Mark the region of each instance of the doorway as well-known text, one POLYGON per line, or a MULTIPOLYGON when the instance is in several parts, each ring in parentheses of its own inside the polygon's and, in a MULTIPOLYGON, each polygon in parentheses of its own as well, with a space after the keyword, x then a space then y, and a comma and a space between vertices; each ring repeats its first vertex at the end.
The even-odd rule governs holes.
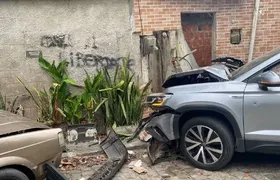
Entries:
POLYGON ((215 23, 215 13, 181 13, 181 21, 182 27, 184 34, 185 39, 189 46, 191 50, 196 50, 193 55, 194 55, 195 59, 200 67, 211 65, 211 62, 214 57, 215 59, 215 36, 216 32, 215 23))

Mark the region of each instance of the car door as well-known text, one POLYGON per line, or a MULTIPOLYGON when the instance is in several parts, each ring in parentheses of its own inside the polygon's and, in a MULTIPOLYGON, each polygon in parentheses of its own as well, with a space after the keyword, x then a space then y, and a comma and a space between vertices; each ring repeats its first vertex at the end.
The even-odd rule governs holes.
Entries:
MULTIPOLYGON (((244 93, 244 121, 245 141, 246 151, 267 152, 279 152, 280 146, 280 87, 268 87, 268 90, 263 90, 259 88, 258 81, 259 77, 262 72, 258 72, 253 78, 249 79, 244 93)), ((275 72, 280 76, 280 65, 279 63, 266 70, 271 70, 275 72)))

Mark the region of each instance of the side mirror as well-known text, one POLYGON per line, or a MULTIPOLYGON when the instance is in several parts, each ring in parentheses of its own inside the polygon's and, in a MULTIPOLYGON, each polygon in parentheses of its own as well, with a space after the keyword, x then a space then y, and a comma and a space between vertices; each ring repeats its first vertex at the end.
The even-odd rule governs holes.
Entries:
POLYGON ((265 90, 267 90, 268 87, 280 87, 280 78, 275 72, 271 71, 266 71, 268 72, 265 72, 261 74, 259 82, 258 82, 260 89, 265 90))

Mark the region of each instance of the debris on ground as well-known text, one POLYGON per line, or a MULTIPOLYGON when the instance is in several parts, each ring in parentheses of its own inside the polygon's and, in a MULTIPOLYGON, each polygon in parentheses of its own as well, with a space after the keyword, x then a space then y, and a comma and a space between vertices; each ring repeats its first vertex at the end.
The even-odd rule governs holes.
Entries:
POLYGON ((146 173, 147 173, 147 170, 145 168, 141 167, 134 167, 133 170, 139 174, 146 173))
POLYGON ((149 156, 146 154, 145 154, 141 157, 146 158, 149 156))
POLYGON ((133 160, 135 161, 131 161, 128 165, 129 168, 133 170, 137 173, 140 174, 145 173, 148 171, 144 168, 140 166, 142 166, 142 161, 140 160, 133 160))
POLYGON ((168 178, 170 178, 170 175, 166 173, 161 176, 161 177, 165 179, 168 178))
POLYGON ((152 138, 149 145, 148 150, 148 155, 150 159, 152 164, 155 164, 157 160, 159 160, 165 157, 167 156, 165 155, 169 152, 169 148, 168 148, 167 144, 164 143, 159 141, 154 138, 152 138))
POLYGON ((77 156, 73 157, 63 158, 59 167, 61 171, 69 171, 79 169, 85 166, 90 167, 94 166, 95 165, 100 165, 104 164, 107 160, 107 157, 104 155, 93 155, 91 156, 77 156))
POLYGON ((135 156, 135 152, 131 150, 128 150, 128 154, 133 156, 134 154, 135 156))
POLYGON ((128 166, 129 168, 133 169, 135 167, 141 167, 142 163, 142 161, 140 160, 134 160, 136 161, 131 161, 128 166))
POLYGON ((150 139, 153 137, 144 130, 143 131, 139 133, 139 139, 146 142, 150 140, 150 139))

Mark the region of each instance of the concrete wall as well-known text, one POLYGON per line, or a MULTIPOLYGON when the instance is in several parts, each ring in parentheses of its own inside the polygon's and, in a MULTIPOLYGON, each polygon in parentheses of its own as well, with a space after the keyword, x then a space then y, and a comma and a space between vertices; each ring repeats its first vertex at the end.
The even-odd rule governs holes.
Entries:
MULTIPOLYGON (((10 100, 17 95, 27 94, 21 84, 16 80, 16 76, 20 77, 28 86, 34 86, 38 88, 47 87, 50 85, 50 78, 39 66, 36 58, 27 57, 27 52, 31 53, 40 51, 45 58, 49 60, 57 60, 66 59, 70 62, 69 73, 76 80, 81 83, 85 74, 84 69, 93 74, 100 67, 114 68, 117 64, 121 64, 123 58, 129 54, 131 59, 128 68, 142 77, 147 77, 147 71, 143 70, 140 61, 140 43, 138 34, 133 34, 133 7, 130 0, 8 0, 1 0, 0 5, 0 90, 10 100)), ((31 100, 27 99, 26 101, 21 101, 26 111, 26 116, 32 117, 36 117, 36 110, 31 100)))

